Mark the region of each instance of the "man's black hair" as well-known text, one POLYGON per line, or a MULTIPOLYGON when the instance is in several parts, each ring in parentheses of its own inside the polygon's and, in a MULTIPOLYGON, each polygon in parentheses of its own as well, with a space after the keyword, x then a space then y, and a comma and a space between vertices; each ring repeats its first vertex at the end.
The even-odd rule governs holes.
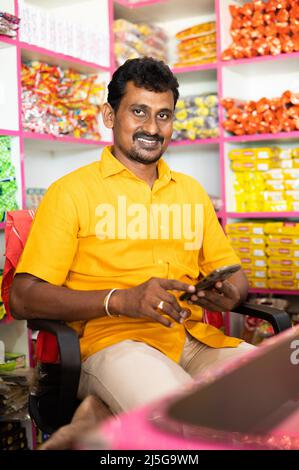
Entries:
POLYGON ((179 96, 178 86, 179 87, 178 81, 169 68, 163 61, 159 61, 149 57, 145 57, 143 58, 129 59, 115 71, 108 86, 108 102, 115 111, 118 109, 120 102, 125 93, 127 81, 128 82, 132 81, 136 87, 144 88, 150 91, 158 92, 165 92, 171 89, 174 99, 174 104, 175 106, 179 96))

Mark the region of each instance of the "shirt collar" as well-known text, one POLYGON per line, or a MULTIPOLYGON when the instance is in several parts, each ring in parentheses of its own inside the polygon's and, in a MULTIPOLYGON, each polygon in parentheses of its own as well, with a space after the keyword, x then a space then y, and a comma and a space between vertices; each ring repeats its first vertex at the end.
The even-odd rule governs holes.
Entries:
MULTIPOLYGON (((136 176, 132 172, 121 163, 111 152, 111 147, 107 145, 103 150, 101 158, 101 170, 103 178, 106 178, 113 175, 124 171, 128 172, 132 176, 136 176)), ((168 181, 172 180, 176 181, 176 177, 162 157, 158 162, 158 170, 159 180, 168 181)))

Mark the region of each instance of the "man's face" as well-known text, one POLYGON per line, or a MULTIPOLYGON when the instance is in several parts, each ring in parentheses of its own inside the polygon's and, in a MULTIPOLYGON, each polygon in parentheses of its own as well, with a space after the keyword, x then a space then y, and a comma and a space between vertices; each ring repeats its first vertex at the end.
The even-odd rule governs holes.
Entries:
POLYGON ((173 129, 174 100, 172 90, 159 93, 142 88, 136 87, 133 82, 128 82, 126 86, 126 91, 121 101, 117 111, 112 113, 112 117, 113 123, 109 126, 113 128, 114 140, 114 151, 116 156, 122 155, 132 160, 145 164, 149 164, 157 161, 165 151, 170 141, 173 129))

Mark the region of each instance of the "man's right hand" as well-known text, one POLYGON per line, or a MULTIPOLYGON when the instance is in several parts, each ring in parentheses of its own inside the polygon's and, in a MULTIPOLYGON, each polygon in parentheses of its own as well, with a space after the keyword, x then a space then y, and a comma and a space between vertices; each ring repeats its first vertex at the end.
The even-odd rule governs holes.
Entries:
POLYGON ((173 326, 171 320, 161 314, 164 313, 177 322, 182 323, 188 317, 189 313, 180 306, 175 296, 168 291, 174 290, 195 293, 195 287, 191 285, 175 280, 164 279, 160 278, 152 278, 147 281, 135 287, 126 289, 121 289, 114 292, 109 301, 109 311, 113 314, 124 315, 135 318, 141 317, 154 320, 167 327, 173 326))

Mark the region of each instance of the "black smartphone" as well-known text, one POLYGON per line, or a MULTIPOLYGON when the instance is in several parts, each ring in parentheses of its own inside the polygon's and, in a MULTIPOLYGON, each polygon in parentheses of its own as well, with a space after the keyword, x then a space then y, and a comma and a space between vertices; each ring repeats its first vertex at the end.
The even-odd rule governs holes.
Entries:
MULTIPOLYGON (((236 264, 234 265, 226 266, 218 268, 213 271, 205 277, 198 282, 195 286, 197 290, 201 290, 210 289, 219 281, 224 281, 234 273, 241 269, 241 265, 236 264)), ((180 296, 180 300, 189 300, 193 294, 186 292, 180 296)))

